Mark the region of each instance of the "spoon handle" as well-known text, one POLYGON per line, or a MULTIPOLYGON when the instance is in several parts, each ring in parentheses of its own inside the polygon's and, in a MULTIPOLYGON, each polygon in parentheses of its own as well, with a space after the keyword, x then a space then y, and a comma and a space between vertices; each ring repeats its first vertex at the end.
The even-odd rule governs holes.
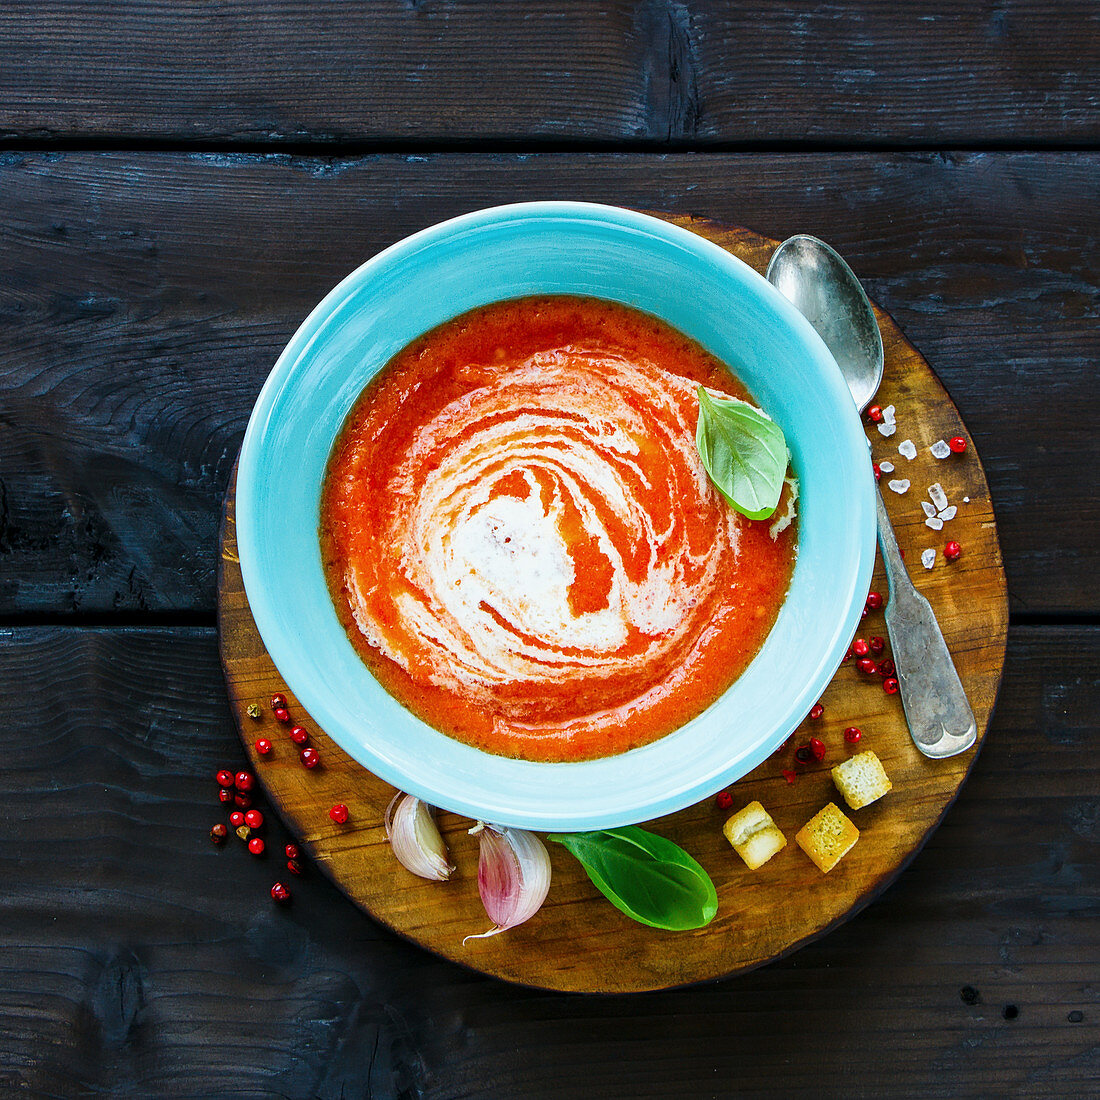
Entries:
POLYGON ((976 741, 975 719, 942 633, 929 603, 914 587, 907 571, 880 491, 876 490, 878 533, 890 594, 885 613, 885 620, 893 652, 900 692, 911 735, 918 749, 929 758, 945 758, 968 750, 976 741))

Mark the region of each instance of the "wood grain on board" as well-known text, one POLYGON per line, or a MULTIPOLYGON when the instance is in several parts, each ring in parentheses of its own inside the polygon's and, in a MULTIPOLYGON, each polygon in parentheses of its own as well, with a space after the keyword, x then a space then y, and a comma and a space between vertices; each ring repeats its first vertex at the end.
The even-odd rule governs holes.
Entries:
MULTIPOLYGON (((757 872, 748 871, 720 833, 724 815, 709 800, 654 823, 653 829, 681 844, 703 864, 719 888, 719 914, 705 929, 675 935, 631 922, 601 898, 578 864, 557 845, 550 845, 554 879, 547 902, 530 922, 503 935, 463 944, 463 938, 488 928, 476 887, 477 841, 466 832, 473 823, 444 812, 440 824, 458 871, 448 883, 431 883, 411 875, 392 858, 381 822, 394 790, 354 762, 305 715, 269 660, 249 611, 237 561, 232 487, 226 501, 219 589, 220 642, 231 702, 246 747, 269 796, 321 866, 356 903, 402 935, 445 957, 505 980, 566 991, 621 992, 658 989, 729 975, 780 957, 858 910, 885 887, 923 844, 957 794, 978 749, 942 762, 923 758, 909 739, 899 698, 884 694, 880 681, 845 663, 824 695, 825 718, 803 724, 794 742, 818 735, 829 747, 824 764, 795 765, 792 745, 733 786, 734 809, 759 798, 790 841, 787 848, 757 872), (878 753, 895 787, 885 799, 850 815, 862 832, 859 843, 833 872, 823 876, 793 843, 794 833, 827 802, 838 800, 828 767, 866 747, 878 753), (295 717, 310 728, 323 764, 307 771, 267 702, 274 691, 286 691, 295 717), (338 801, 348 805, 352 819, 342 827, 328 819, 328 808, 338 801), (841 731, 854 724, 864 732, 857 751, 844 744, 841 731), (252 742, 263 734, 277 746, 267 758, 256 754, 252 742), (252 702, 262 709, 259 721, 245 713, 252 702), (781 775, 785 767, 799 773, 792 785, 781 775)), ((972 445, 966 455, 939 462, 927 453, 930 443, 966 432, 957 412, 926 363, 885 314, 879 313, 888 362, 880 402, 896 404, 900 434, 887 441, 873 436, 875 456, 893 455, 913 484, 910 492, 887 502, 917 583, 932 603, 953 653, 984 738, 1001 677, 1007 634, 1007 600, 993 513, 981 464, 972 445), (960 513, 938 534, 926 528, 919 500, 932 482, 940 482, 960 513), (958 563, 944 563, 941 546, 950 537, 967 548, 958 563), (897 455, 896 440, 910 436, 921 450, 911 463, 897 455), (941 548, 935 569, 920 568, 919 553, 929 545, 941 548)), ((670 218, 714 240, 761 270, 776 243, 744 230, 695 219, 670 218)), ((867 616, 861 634, 885 634, 880 613, 867 616)), ((885 591, 880 572, 874 585, 885 591)))
POLYGON ((44 143, 83 140, 342 145, 350 142, 543 144, 554 142, 699 146, 724 143, 867 146, 1078 143, 1100 137, 1096 101, 1100 39, 1089 0, 1025 0, 949 7, 931 0, 819 4, 706 0, 495 0, 489 5, 451 0, 275 0, 258 6, 245 0, 182 0, 172 4, 52 1, 7 3, 0 10, 0 136, 44 143))
POLYGON ((213 614, 219 516, 230 474, 254 397, 283 346, 315 303, 352 268, 406 234, 473 208, 552 196, 710 215, 779 237, 808 230, 836 246, 913 343, 933 363, 969 427, 987 469, 1015 612, 1039 616, 1100 614, 1100 502, 1081 492, 1081 471, 1100 465, 1095 363, 1100 360, 1100 253, 1081 235, 1100 205, 1100 154, 958 154, 564 155, 317 158, 68 152, 0 157, 5 275, 0 304, 0 615, 213 614))

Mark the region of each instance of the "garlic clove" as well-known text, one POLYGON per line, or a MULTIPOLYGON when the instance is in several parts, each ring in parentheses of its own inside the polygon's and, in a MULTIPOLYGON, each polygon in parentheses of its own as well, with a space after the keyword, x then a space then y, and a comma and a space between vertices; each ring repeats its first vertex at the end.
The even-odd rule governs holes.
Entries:
POLYGON ((478 876, 479 893, 493 927, 485 933, 466 937, 463 941, 493 936, 525 922, 540 908, 548 892, 551 875, 550 859, 545 845, 535 834, 522 830, 490 825, 479 821, 469 834, 478 836, 480 846, 478 876))
POLYGON ((432 815, 430 806, 416 797, 399 791, 391 801, 385 815, 385 831, 395 857, 406 869, 420 877, 434 881, 446 881, 456 868, 449 862, 449 853, 432 815))

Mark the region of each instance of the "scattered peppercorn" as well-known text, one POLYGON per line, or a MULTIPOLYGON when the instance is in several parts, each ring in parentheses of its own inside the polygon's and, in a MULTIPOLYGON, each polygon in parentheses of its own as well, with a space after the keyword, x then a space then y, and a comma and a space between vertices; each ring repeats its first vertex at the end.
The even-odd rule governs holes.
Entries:
POLYGON ((301 751, 300 756, 301 763, 308 769, 316 767, 320 762, 320 758, 317 750, 311 747, 307 747, 301 751))
POLYGON ((271 696, 271 704, 272 710, 287 709, 288 704, 285 696, 280 693, 276 693, 271 696))
POLYGON ((824 713, 824 707, 822 703, 818 702, 811 709, 809 713, 809 717, 814 720, 820 719, 824 713))
POLYGON ((883 419, 883 413, 881 408, 876 405, 872 405, 866 410, 866 414, 869 420, 874 423, 881 423, 883 419))
POLYGON ((301 876, 302 872, 302 867, 299 861, 295 859, 289 859, 287 862, 287 870, 296 876, 301 876))
POLYGON ((825 759, 826 751, 826 747, 820 739, 816 738, 811 738, 809 744, 813 756, 816 761, 820 762, 825 759))
POLYGON ((900 687, 896 678, 891 677, 883 680, 883 690, 889 695, 897 694, 900 687))
POLYGON ((300 854, 297 845, 290 843, 285 846, 285 854, 288 859, 298 859, 300 854))
POLYGON ((217 772, 216 779, 219 787, 232 787, 234 784, 234 776, 232 772, 227 769, 222 769, 217 772))
POLYGON ((290 715, 288 710, 284 708, 276 708, 273 712, 275 718, 281 723, 288 723, 290 720, 290 715))
POLYGON ((1008 1004, 1004 1007, 1002 1015, 1005 1020, 1015 1020, 1019 1015, 1019 1008, 1014 1004, 1008 1004))
POLYGON ((246 825, 242 825, 235 830, 237 836, 243 841, 248 842, 251 836, 251 829, 246 825))
POLYGON ((237 772, 234 780, 234 784, 239 791, 248 792, 253 788, 255 780, 251 774, 245 771, 237 772))
POLYGON ((252 799, 250 795, 239 791, 234 794, 234 803, 239 809, 246 810, 252 806, 252 799))
POLYGON ((259 837, 253 837, 248 842, 248 848, 251 854, 255 856, 259 856, 263 854, 265 847, 263 839, 259 837))
POLYGON ((896 672, 896 666, 892 659, 887 658, 879 662, 877 668, 878 673, 881 677, 885 678, 894 676, 896 672))
POLYGON ((879 636, 873 636, 870 640, 869 645, 871 652, 877 655, 885 651, 885 640, 879 636))
POLYGON ((264 820, 263 814, 258 809, 250 809, 244 816, 247 825, 254 829, 262 827, 264 820))
POLYGON ((963 987, 960 992, 961 999, 965 1005, 971 1006, 980 1003, 980 994, 978 990, 968 985, 963 987))
POLYGON ((271 895, 274 900, 281 904, 288 904, 291 900, 291 893, 284 884, 277 882, 271 887, 271 895))
POLYGON ((272 749, 272 745, 271 741, 265 738, 256 739, 255 748, 258 754, 264 756, 268 755, 272 749))
POLYGON ((799 746, 795 753, 795 758, 801 763, 808 763, 813 757, 813 751, 808 743, 799 746))
POLYGON ((881 479, 881 471, 880 467, 878 463, 873 463, 873 471, 876 482, 881 479))
POLYGON ((883 597, 880 592, 872 591, 868 594, 866 601, 866 606, 873 610, 881 609, 883 605, 883 597))
MULTIPOLYGON (((733 797, 730 791, 725 790, 718 793, 715 799, 715 802, 718 809, 723 810, 729 809, 733 803, 733 797)), ((338 807, 334 807, 329 816, 333 816, 334 812, 338 807)), ((335 816, 333 820, 338 820, 335 816)))
POLYGON ((960 436, 952 437, 947 443, 952 453, 959 454, 965 453, 967 446, 967 442, 965 438, 960 436))
POLYGON ((852 744, 858 743, 862 736, 861 730, 856 727, 849 727, 844 730, 844 739, 847 743, 852 744))
POLYGON ((871 659, 865 657, 857 662, 857 667, 866 674, 870 675, 875 673, 876 669, 876 663, 871 659))
POLYGON ((795 782, 796 774, 793 770, 787 769, 783 769, 782 773, 788 785, 792 785, 795 782))
POLYGON ((210 837, 213 843, 220 846, 227 839, 228 831, 224 824, 219 823, 212 826, 210 833, 210 837))
POLYGON ((1084 1019, 1084 1013, 1080 1010, 1072 1010, 1067 1015, 1067 1021, 1073 1023, 1081 1023, 1084 1019))
POLYGON ((232 803, 234 799, 234 792, 228 788, 220 788, 218 795, 219 801, 224 804, 232 803))
POLYGON ((858 638, 851 644, 851 649, 854 655, 861 658, 866 657, 871 650, 868 644, 863 638, 858 638))
POLYGON ((944 557, 948 562, 952 562, 958 559, 961 554, 961 545, 956 541, 950 541, 946 543, 944 550, 944 557))
POLYGON ((247 710, 248 716, 254 720, 259 720, 261 717, 261 710, 258 704, 253 703, 248 705, 247 710))
POLYGON ((289 735, 292 741, 299 745, 303 745, 308 741, 309 735, 307 730, 300 726, 294 726, 290 731, 289 735))
POLYGON ((245 824, 245 814, 238 810, 230 813, 229 818, 230 825, 235 829, 245 824))

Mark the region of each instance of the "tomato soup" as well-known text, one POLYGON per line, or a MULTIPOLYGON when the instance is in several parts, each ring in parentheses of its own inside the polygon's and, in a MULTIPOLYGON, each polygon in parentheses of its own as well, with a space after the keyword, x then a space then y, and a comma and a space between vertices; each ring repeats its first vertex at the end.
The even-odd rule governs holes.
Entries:
POLYGON ((331 595, 349 636, 373 674, 403 705, 439 731, 490 752, 537 761, 569 761, 613 755, 669 734, 713 703, 747 666, 772 628, 789 583, 795 551, 795 482, 788 481, 774 519, 751 522, 734 511, 711 484, 695 449, 698 383, 721 395, 750 398, 725 365, 663 321, 620 305, 589 298, 558 296, 514 300, 479 308, 431 331, 403 350, 372 380, 348 416, 332 452, 322 497, 320 538, 331 595))

